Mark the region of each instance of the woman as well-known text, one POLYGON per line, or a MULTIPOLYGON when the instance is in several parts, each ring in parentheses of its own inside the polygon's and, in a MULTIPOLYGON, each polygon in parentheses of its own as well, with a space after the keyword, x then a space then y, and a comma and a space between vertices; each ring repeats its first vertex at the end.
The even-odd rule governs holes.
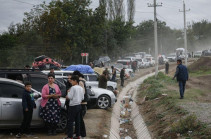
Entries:
POLYGON ((48 128, 48 135, 56 135, 56 129, 58 122, 59 124, 60 115, 61 103, 59 99, 61 96, 61 92, 58 86, 59 85, 54 84, 55 78, 55 77, 52 73, 48 74, 48 84, 44 85, 44 86, 42 89, 42 97, 40 111, 40 115, 46 124, 48 128))

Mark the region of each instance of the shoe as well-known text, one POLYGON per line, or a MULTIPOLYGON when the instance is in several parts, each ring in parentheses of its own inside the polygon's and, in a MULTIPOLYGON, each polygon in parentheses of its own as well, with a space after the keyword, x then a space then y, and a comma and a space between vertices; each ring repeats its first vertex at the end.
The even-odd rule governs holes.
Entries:
POLYGON ((56 130, 53 130, 52 133, 52 135, 57 135, 57 134, 56 130))
POLYGON ((72 139, 80 139, 80 135, 79 137, 75 137, 72 139))
POLYGON ((180 99, 183 99, 185 97, 180 97, 180 99))
POLYGON ((22 134, 20 133, 19 132, 16 136, 16 138, 21 138, 22 134))
POLYGON ((52 133, 52 130, 48 130, 48 136, 54 135, 52 133))

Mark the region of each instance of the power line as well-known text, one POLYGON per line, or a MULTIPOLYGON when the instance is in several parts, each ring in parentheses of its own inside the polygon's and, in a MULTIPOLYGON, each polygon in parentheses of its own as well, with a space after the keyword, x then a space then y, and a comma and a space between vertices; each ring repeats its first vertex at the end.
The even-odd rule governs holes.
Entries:
POLYGON ((22 3, 35 6, 35 4, 30 3, 21 1, 19 0, 12 0, 20 3, 22 3))

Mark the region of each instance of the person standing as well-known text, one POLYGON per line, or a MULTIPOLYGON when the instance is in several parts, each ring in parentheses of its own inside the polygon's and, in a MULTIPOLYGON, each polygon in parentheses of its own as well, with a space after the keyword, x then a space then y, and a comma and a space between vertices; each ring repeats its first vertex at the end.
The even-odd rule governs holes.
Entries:
POLYGON ((167 61, 165 64, 165 73, 168 74, 169 72, 169 63, 167 61))
POLYGON ((48 128, 48 135, 54 135, 58 134, 56 132, 57 124, 58 124, 60 119, 61 103, 59 99, 61 96, 61 92, 58 85, 54 83, 55 79, 55 77, 53 74, 49 73, 48 76, 48 84, 44 85, 44 86, 42 89, 42 97, 40 111, 40 115, 41 117, 44 121, 48 128))
MULTIPOLYGON (((75 71, 74 70, 73 75, 75 75, 79 77, 79 86, 81 86, 84 90, 84 98, 81 103, 80 118, 80 136, 82 137, 86 137, 86 129, 85 124, 83 119, 86 113, 87 108, 88 94, 87 95, 86 80, 84 78, 83 73, 82 75, 79 71, 75 71)), ((77 125, 74 127, 77 128, 77 125)))
POLYGON ((187 68, 185 67, 187 66, 182 65, 182 60, 178 59, 180 60, 177 60, 177 65, 178 65, 176 69, 176 72, 173 78, 173 80, 176 76, 178 82, 179 82, 180 99, 183 99, 184 97, 185 88, 186 82, 187 81, 189 77, 187 68))
POLYGON ((111 66, 112 72, 112 76, 111 81, 115 82, 116 80, 116 69, 113 67, 115 66, 111 66))
POLYGON ((74 74, 71 78, 71 84, 73 85, 68 93, 67 98, 68 99, 70 100, 69 104, 68 115, 68 122, 67 131, 68 129, 67 137, 63 139, 73 139, 73 123, 74 121, 76 126, 75 132, 76 130, 76 138, 79 139, 80 139, 80 121, 81 107, 81 103, 84 98, 84 90, 79 84, 79 77, 75 75, 74 74))
POLYGON ((103 71, 103 73, 101 76, 100 74, 99 81, 98 87, 100 88, 107 89, 107 84, 108 78, 107 80, 108 76, 106 71, 103 71))
POLYGON ((18 138, 22 138, 20 137, 24 134, 28 134, 30 135, 31 133, 30 128, 31 120, 32 122, 33 109, 37 107, 36 106, 34 99, 33 94, 31 91, 32 86, 31 82, 27 82, 29 81, 25 82, 25 89, 22 96, 22 100, 23 114, 23 120, 21 125, 20 132, 15 136, 18 138))
POLYGON ((124 82, 125 72, 125 68, 122 68, 120 73, 121 85, 123 88, 124 86, 124 82))

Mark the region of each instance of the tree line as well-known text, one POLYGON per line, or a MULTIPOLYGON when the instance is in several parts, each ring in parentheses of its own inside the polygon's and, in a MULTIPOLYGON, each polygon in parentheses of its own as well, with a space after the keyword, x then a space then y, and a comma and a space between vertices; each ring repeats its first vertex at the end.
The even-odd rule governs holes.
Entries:
MULTIPOLYGON (((21 68, 26 64, 30 64, 33 62, 34 58, 40 55, 46 55, 55 59, 60 62, 63 61, 65 65, 76 64, 82 63, 80 53, 85 52, 89 53, 89 60, 92 61, 96 59, 100 56, 107 55, 113 59, 115 59, 137 51, 144 51, 153 54, 154 48, 154 37, 153 33, 154 25, 152 20, 142 22, 138 25, 135 26, 133 20, 133 14, 131 14, 128 21, 123 20, 122 16, 117 16, 114 18, 108 18, 108 14, 112 11, 108 12, 105 4, 101 4, 95 9, 90 8, 91 0, 64 0, 62 1, 53 1, 48 4, 43 3, 34 7, 31 11, 24 14, 25 16, 22 23, 12 24, 9 26, 8 31, 1 34, 0 37, 0 67, 12 67, 21 68)), ((166 54, 170 52, 174 52, 175 49, 179 47, 183 47, 183 34, 182 30, 172 29, 166 25, 165 21, 158 21, 158 37, 159 53, 163 53, 166 54)), ((205 20, 194 23, 188 27, 188 46, 192 51, 200 45, 208 45, 209 43, 211 31, 211 23, 205 20)), ((129 8, 130 13, 134 13, 134 9, 129 8)), ((133 7, 133 1, 130 0, 129 4, 133 7)))

